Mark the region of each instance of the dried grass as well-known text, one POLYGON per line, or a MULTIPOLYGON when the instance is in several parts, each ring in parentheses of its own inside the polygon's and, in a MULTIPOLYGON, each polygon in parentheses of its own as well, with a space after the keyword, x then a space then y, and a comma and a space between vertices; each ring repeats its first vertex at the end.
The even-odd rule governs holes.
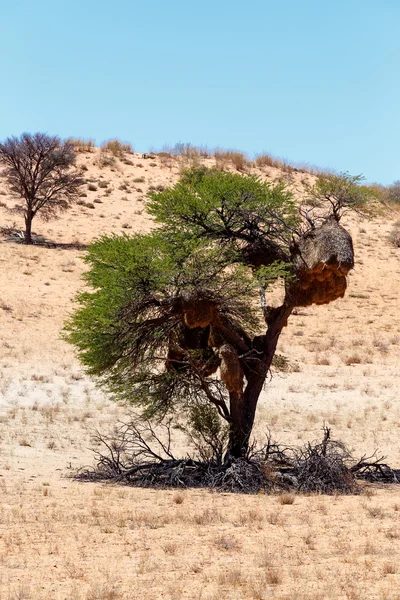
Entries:
POLYGON ((120 158, 126 153, 132 154, 134 152, 133 148, 131 144, 127 142, 122 142, 117 139, 111 139, 106 141, 101 144, 101 151, 104 153, 109 153, 116 158, 120 158))

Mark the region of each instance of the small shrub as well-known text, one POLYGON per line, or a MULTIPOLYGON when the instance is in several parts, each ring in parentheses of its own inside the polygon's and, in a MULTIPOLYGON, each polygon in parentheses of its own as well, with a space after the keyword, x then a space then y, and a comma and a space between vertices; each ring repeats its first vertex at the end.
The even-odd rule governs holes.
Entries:
POLYGON ((240 567, 233 567, 218 574, 218 583, 221 585, 226 585, 237 586, 243 584, 243 576, 240 567))
POLYGON ((331 362, 329 358, 323 355, 318 355, 315 361, 316 364, 318 365, 322 365, 327 366, 331 364, 331 362))
POLYGON ((68 141, 70 143, 74 146, 75 151, 80 153, 87 152, 92 152, 95 148, 95 144, 94 140, 90 139, 74 138, 69 138, 68 141))
POLYGON ((88 190, 91 191, 97 191, 97 189, 98 189, 96 185, 92 183, 91 183, 89 184, 88 185, 88 190))
POLYGON ((295 494, 285 493, 279 496, 279 503, 282 505, 290 505, 294 504, 295 500, 295 494))
POLYGON ((277 168, 281 168, 283 163, 282 162, 282 161, 266 153, 262 153, 264 154, 257 155, 255 159, 255 162, 258 167, 263 167, 267 166, 277 168))
POLYGON ((386 563, 383 568, 383 574, 385 575, 396 574, 397 572, 397 568, 395 564, 393 563, 386 563))
POLYGON ((117 139, 112 139, 102 143, 101 148, 101 152, 109 152, 116 158, 120 157, 125 153, 133 153, 133 146, 129 143, 122 142, 117 139))
POLYGON ((265 575, 266 579, 266 582, 271 585, 278 585, 282 583, 282 578, 281 574, 276 570, 278 569, 268 568, 265 575))
POLYGON ((344 363, 349 366, 355 364, 362 364, 363 361, 360 355, 356 353, 353 353, 353 354, 349 356, 344 359, 344 363))
POLYGON ((179 505, 183 503, 185 498, 184 494, 182 493, 178 492, 174 494, 173 499, 174 503, 179 505))
POLYGON ((391 185, 386 187, 385 189, 384 196, 387 201, 396 204, 400 204, 400 181, 396 181, 391 185))
POLYGON ((244 171, 248 165, 248 160, 245 155, 241 152, 230 150, 216 150, 215 155, 217 168, 223 169, 229 164, 233 164, 237 171, 244 171))
POLYGON ((393 228, 390 234, 389 235, 389 240, 392 245, 397 248, 400 248, 400 223, 396 223, 393 228))
POLYGON ((221 535, 215 540, 215 544, 219 549, 229 551, 236 551, 240 550, 240 545, 239 543, 234 537, 226 535, 221 535))
POLYGON ((277 168, 284 172, 289 173, 293 172, 294 170, 301 171, 301 172, 305 171, 312 172, 305 168, 301 168, 295 169, 295 167, 283 160, 272 156, 266 153, 264 153, 256 156, 255 161, 256 166, 260 168, 268 166, 269 167, 277 168))
POLYGON ((113 156, 108 155, 106 152, 101 152, 100 156, 98 160, 98 164, 100 168, 109 167, 113 172, 113 168, 116 164, 116 158, 113 156))

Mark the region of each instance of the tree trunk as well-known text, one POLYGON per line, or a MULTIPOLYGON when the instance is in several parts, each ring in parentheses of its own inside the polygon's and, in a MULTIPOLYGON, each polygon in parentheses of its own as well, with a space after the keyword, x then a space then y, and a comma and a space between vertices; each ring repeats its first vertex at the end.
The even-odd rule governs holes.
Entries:
POLYGON ((34 217, 32 210, 28 209, 25 216, 25 232, 24 243, 27 244, 31 244, 33 243, 31 230, 33 217, 34 217))
POLYGON ((234 392, 230 392, 230 413, 231 419, 229 437, 228 451, 227 455, 234 458, 238 458, 244 455, 246 452, 248 444, 248 435, 246 419, 246 412, 244 402, 244 395, 242 390, 240 393, 234 392))
POLYGON ((247 383, 243 393, 230 392, 230 405, 231 421, 227 457, 239 458, 247 455, 250 437, 253 428, 258 400, 275 353, 280 334, 293 308, 284 304, 280 307, 271 310, 266 318, 268 328, 263 340, 263 351, 258 360, 250 359, 246 365, 246 361, 243 365, 247 383))
POLYGON ((267 369, 263 375, 255 375, 248 380, 244 393, 238 394, 230 392, 230 405, 231 421, 229 435, 228 452, 228 456, 238 458, 246 456, 248 449, 250 436, 252 431, 257 403, 264 383, 267 369))

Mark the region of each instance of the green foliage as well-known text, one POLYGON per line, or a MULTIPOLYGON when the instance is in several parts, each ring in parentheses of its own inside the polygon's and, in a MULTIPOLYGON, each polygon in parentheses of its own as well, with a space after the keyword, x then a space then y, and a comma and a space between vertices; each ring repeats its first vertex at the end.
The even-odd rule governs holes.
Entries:
MULTIPOLYGON (((228 269, 215 248, 195 244, 193 239, 182 245, 173 244, 160 232, 147 235, 102 237, 90 246, 85 260, 91 266, 85 277, 88 284, 94 291, 81 293, 77 298, 80 306, 65 327, 66 339, 77 346, 81 362, 86 366, 89 373, 100 377, 103 384, 118 398, 141 404, 151 413, 168 410, 173 402, 178 403, 190 395, 191 379, 187 376, 184 383, 173 373, 160 369, 164 363, 171 334, 181 326, 181 316, 174 311, 174 300, 184 292, 189 293, 193 290, 206 289, 209 298, 215 299, 232 322, 251 331, 257 328, 258 322, 251 303, 255 281, 241 264, 235 264, 228 269)), ((191 360, 196 362, 198 358, 193 350, 191 360)))
POLYGON ((200 293, 216 306, 230 327, 253 334, 259 331, 261 312, 254 301, 261 281, 263 285, 285 274, 287 267, 276 261, 270 266, 253 271, 241 260, 240 247, 245 242, 250 243, 267 231, 284 246, 290 237, 285 223, 290 227, 296 223, 296 211, 290 194, 280 185, 274 187, 255 178, 200 168, 186 171, 177 186, 150 195, 149 210, 163 226, 153 233, 144 235, 102 237, 90 245, 85 260, 89 266, 85 279, 91 291, 82 292, 77 299, 80 306, 65 327, 65 338, 77 346, 80 359, 90 374, 98 376, 101 383, 116 397, 140 405, 147 416, 160 415, 180 408, 188 417, 191 430, 216 440, 222 432, 212 427, 220 427, 218 412, 209 402, 210 393, 223 398, 226 390, 219 380, 207 377, 207 391, 198 377, 206 359, 217 357, 211 348, 207 351, 185 348, 182 360, 186 369, 184 374, 165 368, 170 339, 178 340, 183 323, 182 314, 175 307, 185 297, 200 293))
POLYGON ((151 194, 148 209, 158 222, 163 223, 166 230, 182 237, 192 237, 223 242, 255 241, 264 235, 281 243, 290 243, 291 229, 295 227, 298 221, 297 210, 291 194, 282 184, 273 185, 262 181, 256 176, 247 176, 201 167, 184 172, 180 181, 176 186, 151 194))
POLYGON ((365 178, 361 175, 352 176, 348 173, 325 173, 318 176, 315 185, 309 189, 309 200, 311 204, 322 206, 327 203, 334 215, 339 218, 349 210, 356 210, 363 213, 368 213, 370 210, 370 202, 377 199, 377 193, 373 188, 361 184, 365 178))
MULTIPOLYGON (((200 167, 185 171, 177 185, 149 193, 148 209, 159 225, 153 233, 142 235, 104 236, 90 245, 85 259, 90 268, 85 276, 89 290, 78 295, 79 307, 65 327, 65 338, 77 346, 80 359, 90 373, 116 397, 139 406, 146 418, 164 418, 168 413, 188 433, 200 456, 206 460, 221 461, 226 448, 227 428, 230 434, 229 445, 236 455, 244 453, 250 432, 243 431, 252 424, 248 405, 241 401, 253 384, 259 392, 275 351, 277 338, 291 307, 287 304, 274 309, 267 307, 264 289, 281 277, 287 282, 292 274, 293 239, 301 237, 300 215, 313 225, 309 212, 299 212, 290 193, 281 183, 274 185, 261 181, 258 177, 200 167), (260 326, 268 322, 267 334, 260 326)), ((349 208, 363 208, 372 194, 360 184, 362 178, 342 174, 319 176, 314 188, 308 191, 315 204, 326 204, 337 219, 349 208)), ((287 369, 286 362, 278 356, 274 366, 287 369)))
POLYGON ((182 345, 181 337, 185 327, 184 303, 190 298, 202 298, 220 314, 226 336, 235 333, 242 339, 260 332, 261 307, 257 308, 258 287, 287 274, 287 265, 275 260, 271 265, 251 270, 243 257, 242 248, 268 236, 277 247, 287 248, 297 220, 295 205, 289 192, 281 185, 273 186, 253 177, 200 168, 186 171, 177 185, 150 195, 149 209, 161 226, 153 233, 145 235, 103 236, 89 246, 85 260, 90 267, 84 278, 91 291, 84 291, 77 298, 79 307, 65 327, 65 338, 77 346, 80 359, 90 374, 99 377, 101 384, 116 397, 140 405, 148 417, 178 410, 188 418, 191 431, 215 441, 222 436, 220 417, 226 415, 221 407, 228 394, 223 383, 203 370, 211 361, 218 366, 218 349, 210 338, 206 347, 182 345), (167 359, 171 344, 180 356, 172 369, 167 359))
POLYGON ((279 261, 274 261, 273 263, 267 266, 261 266, 255 270, 255 276, 260 285, 265 289, 272 283, 278 279, 283 279, 288 282, 292 277, 291 268, 290 264, 283 263, 279 261))

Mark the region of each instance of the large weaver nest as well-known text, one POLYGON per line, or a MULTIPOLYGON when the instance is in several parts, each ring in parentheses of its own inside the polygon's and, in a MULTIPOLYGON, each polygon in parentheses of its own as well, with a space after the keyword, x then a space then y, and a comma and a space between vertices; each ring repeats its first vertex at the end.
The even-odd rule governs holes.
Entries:
POLYGON ((313 304, 325 304, 344 296, 347 285, 346 275, 354 267, 354 253, 351 235, 337 222, 335 218, 331 217, 324 222, 321 226, 312 230, 306 234, 292 248, 292 263, 295 278, 287 288, 287 301, 294 306, 307 306, 313 304))

